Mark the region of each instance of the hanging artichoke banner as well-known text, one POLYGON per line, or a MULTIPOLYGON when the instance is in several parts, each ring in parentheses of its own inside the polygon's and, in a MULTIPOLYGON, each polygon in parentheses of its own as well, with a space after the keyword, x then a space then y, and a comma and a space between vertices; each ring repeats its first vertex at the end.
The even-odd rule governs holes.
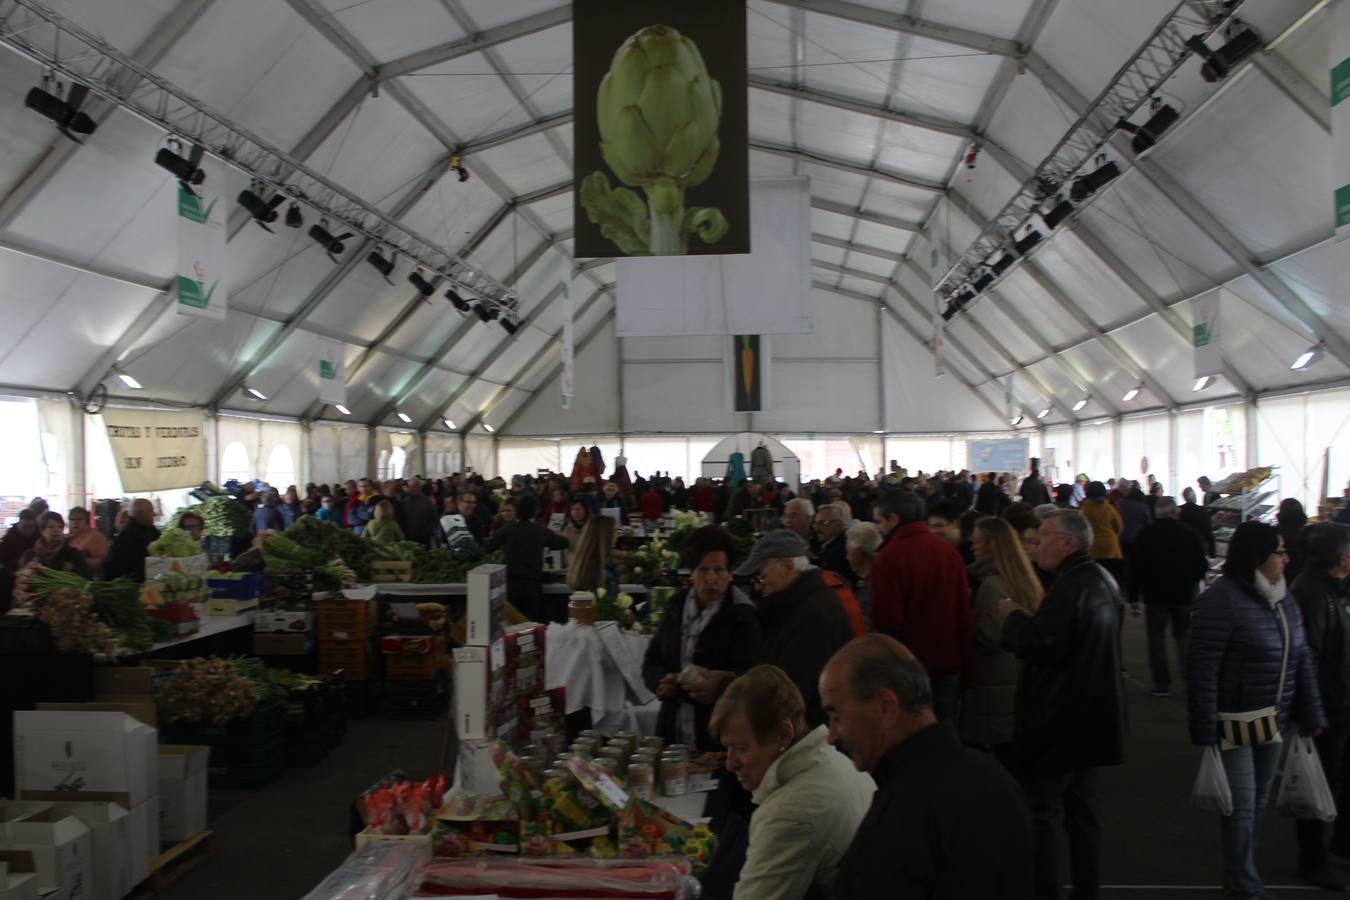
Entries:
POLYGON ((688 0, 677 5, 646 0, 573 0, 576 206, 575 210, 575 254, 578 258, 667 255, 749 253, 750 246, 745 4, 734 0, 688 0))

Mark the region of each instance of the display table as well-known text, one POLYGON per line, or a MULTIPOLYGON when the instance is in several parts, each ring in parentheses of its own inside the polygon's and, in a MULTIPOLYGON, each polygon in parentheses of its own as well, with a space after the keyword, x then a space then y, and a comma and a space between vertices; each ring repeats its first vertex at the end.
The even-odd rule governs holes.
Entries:
MULTIPOLYGON (((375 594, 402 596, 444 596, 461 597, 467 595, 467 583, 418 584, 412 583, 389 582, 385 583, 359 585, 357 589, 373 589, 375 594)), ((544 595, 570 595, 574 591, 564 583, 546 583, 541 587, 544 595)), ((649 589, 645 584, 620 584, 620 591, 628 594, 637 600, 646 595, 649 589)))
POLYGON ((252 627, 254 620, 254 611, 248 611, 234 616, 203 616, 199 630, 195 633, 178 636, 170 640, 154 644, 147 652, 147 655, 171 648, 179 648, 194 642, 213 639, 231 632, 252 627))
MULTIPOLYGON (((546 685, 561 685, 566 687, 566 713, 571 714, 586 708, 590 710, 594 727, 603 730, 601 723, 622 722, 618 727, 638 731, 634 707, 643 707, 655 701, 655 696, 642 682, 641 666, 651 636, 633 634, 622 631, 614 622, 601 622, 595 626, 579 625, 575 623, 549 625, 547 638, 546 685)), ((656 721, 652 715, 650 727, 643 732, 650 734, 656 721)))

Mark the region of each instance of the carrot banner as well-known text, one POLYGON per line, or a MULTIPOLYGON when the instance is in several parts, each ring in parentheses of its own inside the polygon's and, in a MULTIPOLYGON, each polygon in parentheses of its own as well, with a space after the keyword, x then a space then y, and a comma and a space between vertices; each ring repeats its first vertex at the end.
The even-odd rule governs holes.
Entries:
POLYGON ((735 349, 733 353, 734 367, 734 410, 740 412, 760 411, 762 407, 762 373, 760 335, 740 335, 735 337, 735 349))

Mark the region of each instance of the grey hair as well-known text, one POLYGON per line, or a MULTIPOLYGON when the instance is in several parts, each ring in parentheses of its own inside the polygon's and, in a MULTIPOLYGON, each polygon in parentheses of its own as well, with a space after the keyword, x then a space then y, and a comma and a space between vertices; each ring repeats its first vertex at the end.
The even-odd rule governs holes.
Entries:
POLYGON ((843 511, 837 503, 830 502, 822 505, 815 510, 815 513, 828 510, 837 521, 845 522, 845 518, 843 511))
POLYGON ((792 499, 787 503, 785 508, 794 508, 804 511, 807 516, 814 516, 815 508, 811 500, 805 498, 800 497, 792 499))
POLYGON ((1048 515, 1059 510, 1059 506, 1053 503, 1048 503, 1044 504, 1040 504, 1033 508, 1033 512, 1038 521, 1044 521, 1048 515))
POLYGON ((861 522, 846 531, 846 547, 855 549, 869 557, 873 557, 877 554, 881 541, 881 536, 879 531, 873 523, 861 522))
POLYGON ((1182 496, 1185 502, 1194 504, 1196 501, 1196 494, 1193 488, 1188 486, 1183 489, 1182 496))
POLYGON ((1072 538, 1076 541, 1079 550, 1085 552, 1090 549, 1093 539, 1093 533, 1092 526, 1079 511, 1068 509, 1058 509, 1044 517, 1044 522, 1055 522, 1058 532, 1072 538))
POLYGON ((904 710, 913 715, 932 708, 933 696, 930 679, 922 663, 902 646, 893 643, 893 639, 879 640, 876 634, 857 638, 853 651, 848 681, 852 694, 856 700, 865 702, 885 688, 895 694, 904 710))
POLYGON ((809 571, 815 567, 811 562, 808 557, 803 556, 789 558, 792 563, 795 572, 802 573, 809 571))
POLYGON ((1162 496, 1157 499, 1155 503, 1155 518, 1161 519, 1173 517, 1176 513, 1177 509, 1177 504, 1174 498, 1166 496, 1162 496))

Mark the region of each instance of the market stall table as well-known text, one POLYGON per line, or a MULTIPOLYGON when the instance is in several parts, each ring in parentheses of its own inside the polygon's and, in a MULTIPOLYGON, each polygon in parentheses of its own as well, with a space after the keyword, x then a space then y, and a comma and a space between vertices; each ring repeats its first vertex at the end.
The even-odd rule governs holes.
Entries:
MULTIPOLYGON (((236 643, 240 641, 250 641, 254 617, 254 611, 249 611, 233 616, 203 616, 198 632, 177 636, 169 640, 152 645, 145 655, 161 655, 174 657, 183 655, 174 651, 194 643, 203 641, 236 643), (249 633, 244 633, 241 629, 249 629, 249 633), (164 654, 160 651, 171 651, 164 654)), ((211 655, 202 647, 193 647, 191 655, 211 655)))

